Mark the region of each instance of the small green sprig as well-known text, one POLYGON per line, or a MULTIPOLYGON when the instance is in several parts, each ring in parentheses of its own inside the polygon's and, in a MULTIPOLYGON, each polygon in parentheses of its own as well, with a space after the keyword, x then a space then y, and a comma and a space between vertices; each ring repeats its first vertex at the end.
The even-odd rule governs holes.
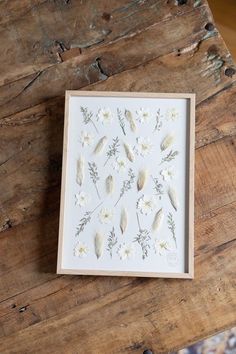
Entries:
POLYGON ((98 182, 100 178, 99 179, 97 164, 96 166, 95 162, 88 162, 89 168, 88 168, 90 175, 90 177, 94 185, 99 199, 101 199, 97 186, 97 182, 98 182))
POLYGON ((113 250, 114 246, 118 243, 118 238, 116 236, 114 227, 113 227, 108 237, 107 251, 109 252, 111 259, 113 255, 113 250))
POLYGON ((168 227, 171 232, 173 238, 175 243, 176 249, 177 247, 177 243, 176 236, 175 232, 176 228, 175 222, 174 222, 172 213, 169 213, 167 217, 168 220, 167 221, 168 227))
POLYGON ((173 160, 179 153, 180 152, 171 150, 166 156, 162 158, 162 160, 160 164, 164 163, 165 162, 169 162, 173 160))
POLYGON ((81 105, 80 110, 81 111, 83 116, 83 120, 84 124, 86 124, 91 123, 98 134, 98 130, 92 118, 93 116, 93 114, 90 110, 89 112, 87 107, 82 107, 81 105))
POLYGON ((113 142, 110 146, 109 144, 108 150, 106 156, 107 154, 107 160, 105 161, 104 166, 106 165, 110 158, 115 156, 119 151, 119 138, 117 137, 113 139, 113 142))
POLYGON ((84 231, 85 226, 91 221, 91 217, 92 215, 95 211, 97 209, 102 205, 102 201, 100 204, 95 207, 97 208, 95 208, 91 211, 89 211, 85 212, 84 216, 80 219, 77 229, 77 231, 75 235, 78 236, 79 236, 80 233, 84 231))
POLYGON ((139 231, 133 241, 133 242, 137 242, 140 246, 142 250, 142 259, 144 259, 148 257, 148 253, 150 248, 149 240, 151 239, 149 231, 145 229, 142 229, 141 227, 139 218, 138 213, 136 213, 138 225, 139 231))
POLYGON ((123 116, 122 117, 122 113, 120 109, 118 107, 117 109, 117 114, 120 126, 124 135, 126 135, 125 128, 125 120, 123 116))
POLYGON ((119 198, 115 204, 114 206, 116 206, 125 193, 131 189, 134 182, 135 176, 132 169, 130 168, 128 171, 128 173, 129 179, 128 179, 124 181, 123 180, 123 185, 121 189, 119 198))
POLYGON ((161 127, 162 127, 162 123, 161 119, 162 117, 160 113, 160 109, 159 108, 156 114, 156 123, 154 129, 154 131, 152 132, 159 131, 160 131, 161 127))
POLYGON ((159 198, 160 200, 163 194, 164 194, 163 185, 160 183, 159 182, 158 178, 156 178, 152 176, 151 177, 152 179, 154 184, 154 188, 152 189, 154 189, 156 193, 154 194, 157 195, 159 198))

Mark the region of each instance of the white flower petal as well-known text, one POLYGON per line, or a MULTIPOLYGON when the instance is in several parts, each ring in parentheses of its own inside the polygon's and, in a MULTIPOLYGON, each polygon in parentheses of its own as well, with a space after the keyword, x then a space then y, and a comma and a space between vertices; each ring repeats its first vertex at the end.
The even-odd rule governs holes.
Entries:
POLYGON ((167 109, 166 114, 167 121, 168 120, 174 121, 179 118, 179 113, 177 109, 175 108, 169 108, 171 109, 167 109))
POLYGON ((82 258, 86 256, 87 256, 88 250, 87 246, 83 243, 79 241, 75 246, 74 249, 74 256, 82 258))
POLYGON ((83 131, 81 132, 80 141, 82 145, 83 146, 88 146, 92 145, 94 140, 94 136, 91 134, 87 132, 83 131))
POLYGON ((121 157, 117 157, 114 163, 113 164, 113 168, 118 172, 122 172, 126 170, 127 160, 125 158, 121 157))
POLYGON ((151 116, 150 110, 147 108, 141 108, 137 111, 136 111, 138 118, 139 122, 144 123, 148 122, 150 120, 151 116))
POLYGON ((168 251, 170 250, 170 247, 168 242, 164 240, 157 240, 156 238, 154 245, 155 252, 159 254, 159 255, 163 255, 168 251))
POLYGON ((156 202, 153 196, 142 195, 144 196, 140 197, 137 203, 137 207, 139 211, 143 214, 147 215, 151 213, 155 207, 156 206, 156 202))
POLYGON ((112 118, 112 113, 110 109, 108 108, 102 108, 100 109, 99 110, 97 115, 97 119, 103 123, 103 124, 107 124, 110 123, 113 117, 112 118))
POLYGON ((135 249, 133 245, 132 244, 128 244, 122 243, 124 244, 120 245, 117 252, 121 260, 131 259, 133 258, 135 253, 135 249))
POLYGON ((153 145, 149 137, 143 138, 145 137, 139 137, 135 140, 137 141, 137 145, 136 149, 139 155, 144 156, 148 155, 152 151, 153 145))
POLYGON ((80 207, 84 206, 88 204, 90 200, 90 196, 84 192, 82 191, 76 194, 75 195, 75 205, 79 205, 80 207))
POLYGON ((102 208, 100 211, 98 216, 101 223, 104 224, 108 224, 112 221, 113 217, 113 212, 110 210, 106 208, 102 208))

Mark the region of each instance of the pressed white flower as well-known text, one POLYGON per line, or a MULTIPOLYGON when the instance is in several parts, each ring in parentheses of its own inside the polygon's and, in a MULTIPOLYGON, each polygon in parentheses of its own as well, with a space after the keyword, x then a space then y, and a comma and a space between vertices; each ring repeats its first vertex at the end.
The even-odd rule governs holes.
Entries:
POLYGON ((75 194, 75 205, 79 205, 81 207, 85 206, 89 203, 90 199, 90 196, 84 192, 82 191, 80 192, 75 194))
POLYGON ((141 108, 137 111, 136 111, 138 118, 139 122, 144 123, 148 122, 149 121, 151 117, 151 113, 149 109, 147 108, 141 108))
POLYGON ((82 258, 87 256, 88 251, 89 251, 86 245, 83 243, 79 241, 75 246, 74 249, 74 256, 82 258))
POLYGON ((143 138, 145 137, 139 137, 136 139, 137 143, 137 148, 136 150, 139 155, 144 156, 148 155, 151 151, 153 147, 153 145, 149 137, 143 138))
POLYGON ((163 254, 167 253, 165 252, 170 250, 170 247, 168 242, 164 240, 155 240, 154 246, 155 252, 159 254, 160 255, 165 255, 163 254))
POLYGON ((168 181, 172 180, 175 176, 175 171, 174 173, 173 167, 171 167, 160 171, 160 175, 162 176, 164 181, 168 181))
POLYGON ((135 254, 135 250, 134 245, 130 244, 128 244, 122 243, 124 244, 120 245, 117 252, 121 260, 133 259, 131 258, 133 258, 135 254))
POLYGON ((81 132, 80 141, 83 147, 86 146, 90 146, 92 145, 94 140, 94 136, 91 133, 84 131, 81 132))
POLYGON ((179 113, 177 109, 175 108, 169 108, 171 109, 167 109, 166 114, 167 121, 168 120, 174 121, 179 118, 179 113))
POLYGON ((126 170, 126 168, 127 160, 125 158, 121 157, 117 157, 114 163, 113 164, 114 169, 118 172, 122 172, 126 170))
POLYGON ((100 211, 98 216, 101 223, 104 224, 109 224, 112 220, 113 216, 113 212, 110 210, 106 208, 102 208, 100 211))
POLYGON ((151 213, 155 207, 156 206, 156 202, 153 196, 144 195, 138 199, 137 205, 137 209, 140 210, 141 213, 147 215, 151 213))
POLYGON ((102 108, 100 109, 99 110, 97 116, 98 121, 100 121, 104 124, 110 123, 112 119, 112 113, 110 109, 108 108, 102 108))

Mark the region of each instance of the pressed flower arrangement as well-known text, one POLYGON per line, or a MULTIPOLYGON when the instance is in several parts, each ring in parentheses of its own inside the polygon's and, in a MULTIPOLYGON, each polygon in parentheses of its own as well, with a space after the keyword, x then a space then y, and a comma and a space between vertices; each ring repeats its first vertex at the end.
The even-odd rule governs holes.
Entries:
POLYGON ((193 164, 194 132, 194 94, 158 94, 67 91, 66 98, 61 207, 58 256, 58 273, 80 274, 115 275, 192 278, 193 274, 193 164))

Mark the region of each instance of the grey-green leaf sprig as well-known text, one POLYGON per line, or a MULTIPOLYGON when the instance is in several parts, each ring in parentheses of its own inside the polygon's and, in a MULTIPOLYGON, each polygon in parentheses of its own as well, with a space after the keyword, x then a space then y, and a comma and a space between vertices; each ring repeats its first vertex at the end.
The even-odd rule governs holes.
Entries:
POLYGON ((84 231, 85 226, 91 221, 91 217, 94 212, 101 206, 103 202, 100 203, 100 204, 95 207, 92 211, 89 211, 85 212, 84 216, 80 219, 77 229, 77 231, 75 235, 78 236, 79 236, 80 233, 84 231))
POLYGON ((169 162, 175 159, 175 158, 179 153, 180 152, 171 150, 165 157, 163 157, 160 164, 164 163, 165 162, 169 162))
POLYGON ((131 189, 135 179, 135 176, 132 169, 130 168, 128 171, 128 175, 129 179, 123 181, 123 183, 120 193, 120 195, 117 201, 114 206, 116 206, 125 193, 131 189))
POLYGON ((120 109, 118 107, 117 109, 117 114, 119 122, 120 127, 121 127, 123 134, 126 135, 125 128, 125 120, 123 116, 122 117, 122 113, 120 109))
POLYGON ((100 178, 99 179, 97 164, 96 166, 95 162, 88 162, 89 168, 88 168, 90 175, 90 177, 93 183, 96 190, 97 195, 99 199, 101 199, 100 194, 98 190, 97 183, 98 182, 100 178))
POLYGON ((120 146, 119 142, 119 138, 117 137, 113 139, 113 143, 110 145, 109 145, 107 153, 107 159, 104 164, 104 166, 106 165, 110 158, 116 156, 116 155, 119 151, 119 146, 120 146))
POLYGON ((173 238, 175 243, 176 249, 177 247, 177 243, 175 230, 176 230, 175 222, 174 222, 172 213, 169 213, 167 217, 168 220, 167 221, 168 227, 171 232, 173 238))
POLYGON ((160 200, 163 194, 164 194, 163 185, 159 182, 158 178, 156 178, 152 176, 151 177, 152 179, 154 184, 154 188, 153 188, 155 191, 155 195, 159 197, 160 200))
POLYGON ((87 107, 82 107, 81 105, 80 110, 81 111, 83 116, 83 121, 85 125, 86 123, 86 125, 90 123, 92 124, 97 133, 98 133, 98 130, 92 118, 93 116, 93 114, 90 110, 89 112, 87 107))
POLYGON ((160 113, 160 109, 158 109, 156 115, 156 121, 155 125, 154 130, 153 132, 157 131, 161 131, 160 130, 162 126, 162 122, 161 119, 162 117, 160 113))
POLYGON ((142 250, 142 259, 144 259, 148 257, 148 253, 150 248, 149 240, 151 239, 149 231, 145 229, 142 229, 139 218, 138 213, 136 213, 138 225, 139 230, 136 237, 134 238, 133 242, 137 242, 140 246, 142 250))
POLYGON ((113 227, 108 237, 107 251, 109 252, 111 259, 113 255, 113 249, 118 242, 118 238, 116 236, 114 227, 113 227))

